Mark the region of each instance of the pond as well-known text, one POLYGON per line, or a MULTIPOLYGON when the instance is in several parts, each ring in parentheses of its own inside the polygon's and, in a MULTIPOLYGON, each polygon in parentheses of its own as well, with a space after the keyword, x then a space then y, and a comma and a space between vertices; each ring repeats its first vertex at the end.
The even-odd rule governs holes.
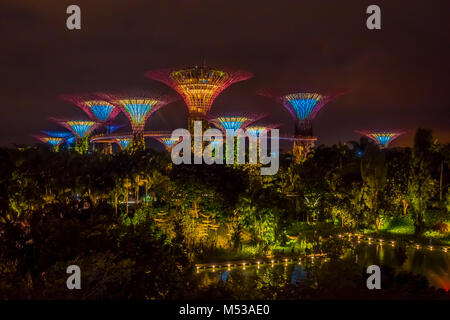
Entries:
MULTIPOLYGON (((363 270, 370 265, 388 266, 398 272, 405 271, 426 277, 430 285, 436 288, 441 288, 447 291, 450 289, 450 252, 445 251, 441 248, 436 248, 409 246, 399 246, 389 243, 372 243, 362 242, 351 249, 347 249, 341 258, 354 262, 363 270)), ((245 294, 264 287, 280 287, 290 283, 300 283, 308 277, 308 272, 319 269, 312 266, 330 262, 329 258, 312 258, 292 259, 287 262, 282 260, 272 262, 268 261, 259 264, 243 265, 241 261, 238 265, 201 269, 196 272, 202 287, 206 287, 214 285, 232 283, 233 290, 242 290, 242 299, 246 298, 245 294)))

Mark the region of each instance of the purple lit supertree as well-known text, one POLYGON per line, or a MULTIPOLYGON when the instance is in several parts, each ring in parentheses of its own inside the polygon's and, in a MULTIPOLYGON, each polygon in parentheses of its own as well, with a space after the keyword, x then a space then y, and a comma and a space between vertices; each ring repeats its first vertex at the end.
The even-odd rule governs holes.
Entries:
POLYGON ((323 94, 312 91, 308 92, 296 92, 285 94, 274 94, 267 90, 263 90, 258 93, 264 96, 267 96, 282 104, 289 112, 295 123, 295 127, 293 153, 296 163, 300 163, 306 160, 307 156, 317 139, 313 134, 313 121, 317 114, 327 103, 346 92, 345 90, 330 94, 323 94))
POLYGON ((371 139, 376 142, 379 146, 381 148, 388 148, 389 144, 394 140, 405 133, 406 133, 406 131, 400 130, 391 130, 387 131, 379 130, 371 130, 373 131, 367 130, 356 130, 356 132, 371 139))
POLYGON ((104 99, 122 110, 125 115, 127 116, 131 123, 133 134, 133 139, 130 147, 129 147, 132 152, 145 149, 144 130, 147 119, 155 112, 167 104, 175 100, 173 97, 165 96, 155 92, 133 90, 117 94, 100 94, 104 99))
POLYGON ((193 133, 193 122, 199 120, 203 122, 205 128, 209 126, 206 117, 216 97, 231 84, 251 78, 252 74, 246 71, 240 71, 221 68, 220 69, 212 68, 205 66, 195 66, 193 67, 178 69, 167 69, 150 71, 145 74, 148 78, 162 82, 169 86, 179 93, 187 105, 189 111, 188 130, 193 133))

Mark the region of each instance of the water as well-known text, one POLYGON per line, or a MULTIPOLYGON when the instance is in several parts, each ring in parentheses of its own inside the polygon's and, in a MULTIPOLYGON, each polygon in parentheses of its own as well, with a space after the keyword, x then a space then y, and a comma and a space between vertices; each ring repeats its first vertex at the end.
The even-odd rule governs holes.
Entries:
MULTIPOLYGON (((445 252, 441 249, 430 250, 426 247, 418 249, 414 246, 400 247, 386 243, 382 245, 376 244, 361 243, 354 248, 346 251, 342 258, 352 260, 363 268, 373 264, 388 266, 394 269, 398 272, 403 271, 411 272, 426 277, 430 285, 448 291, 450 287, 450 252, 445 252)), ((200 280, 200 286, 205 287, 225 283, 242 292, 243 297, 249 292, 253 292, 257 289, 269 286, 280 287, 290 283, 300 283, 307 278, 309 267, 314 264, 328 263, 322 259, 303 259, 300 265, 297 260, 288 263, 262 264, 259 267, 255 265, 240 266, 232 268, 227 267, 201 270, 197 275, 200 280)))

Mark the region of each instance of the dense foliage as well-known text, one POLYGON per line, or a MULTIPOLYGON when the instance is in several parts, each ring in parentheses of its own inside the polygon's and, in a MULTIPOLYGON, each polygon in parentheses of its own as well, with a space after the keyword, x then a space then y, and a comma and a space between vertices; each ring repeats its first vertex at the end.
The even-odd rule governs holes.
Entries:
POLYGON ((195 282, 191 277, 193 263, 210 259, 276 254, 282 248, 291 247, 295 250, 314 250, 314 240, 336 230, 383 232, 443 242, 449 241, 449 221, 450 195, 448 191, 450 148, 434 141, 429 130, 418 129, 413 148, 380 149, 366 139, 330 147, 320 146, 300 165, 293 164, 288 155, 281 156, 280 170, 275 176, 261 176, 257 165, 172 165, 169 155, 147 151, 106 155, 100 153, 80 154, 67 149, 54 152, 41 147, 23 147, 0 149, 0 298, 74 298, 93 299, 108 298, 167 299, 185 297, 193 293, 195 282), (86 271, 83 276, 85 290, 75 293, 65 290, 66 266, 76 264, 86 271))

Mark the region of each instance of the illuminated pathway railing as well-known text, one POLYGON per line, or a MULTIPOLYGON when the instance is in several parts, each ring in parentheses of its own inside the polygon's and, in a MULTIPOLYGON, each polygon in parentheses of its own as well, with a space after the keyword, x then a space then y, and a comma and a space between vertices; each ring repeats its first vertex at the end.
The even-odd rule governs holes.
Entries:
MULTIPOLYGON (((244 270, 249 266, 256 266, 258 269, 260 266, 267 265, 273 266, 283 264, 286 266, 289 264, 297 264, 301 265, 308 262, 315 263, 318 261, 323 262, 328 262, 330 258, 326 258, 326 254, 314 254, 293 258, 267 258, 243 260, 226 262, 195 264, 196 272, 198 273, 203 270, 212 270, 212 271, 224 269, 229 270, 239 268, 244 270)), ((356 241, 359 245, 362 241, 366 241, 368 245, 376 244, 381 246, 386 245, 393 247, 397 246, 397 241, 383 239, 379 237, 374 237, 350 233, 344 233, 333 236, 331 235, 327 238, 332 239, 334 238, 351 241, 356 241)), ((436 250, 440 250, 447 254, 450 251, 448 246, 442 245, 432 246, 434 245, 422 245, 418 243, 410 243, 406 246, 415 248, 416 250, 425 249, 431 251, 436 250)))

